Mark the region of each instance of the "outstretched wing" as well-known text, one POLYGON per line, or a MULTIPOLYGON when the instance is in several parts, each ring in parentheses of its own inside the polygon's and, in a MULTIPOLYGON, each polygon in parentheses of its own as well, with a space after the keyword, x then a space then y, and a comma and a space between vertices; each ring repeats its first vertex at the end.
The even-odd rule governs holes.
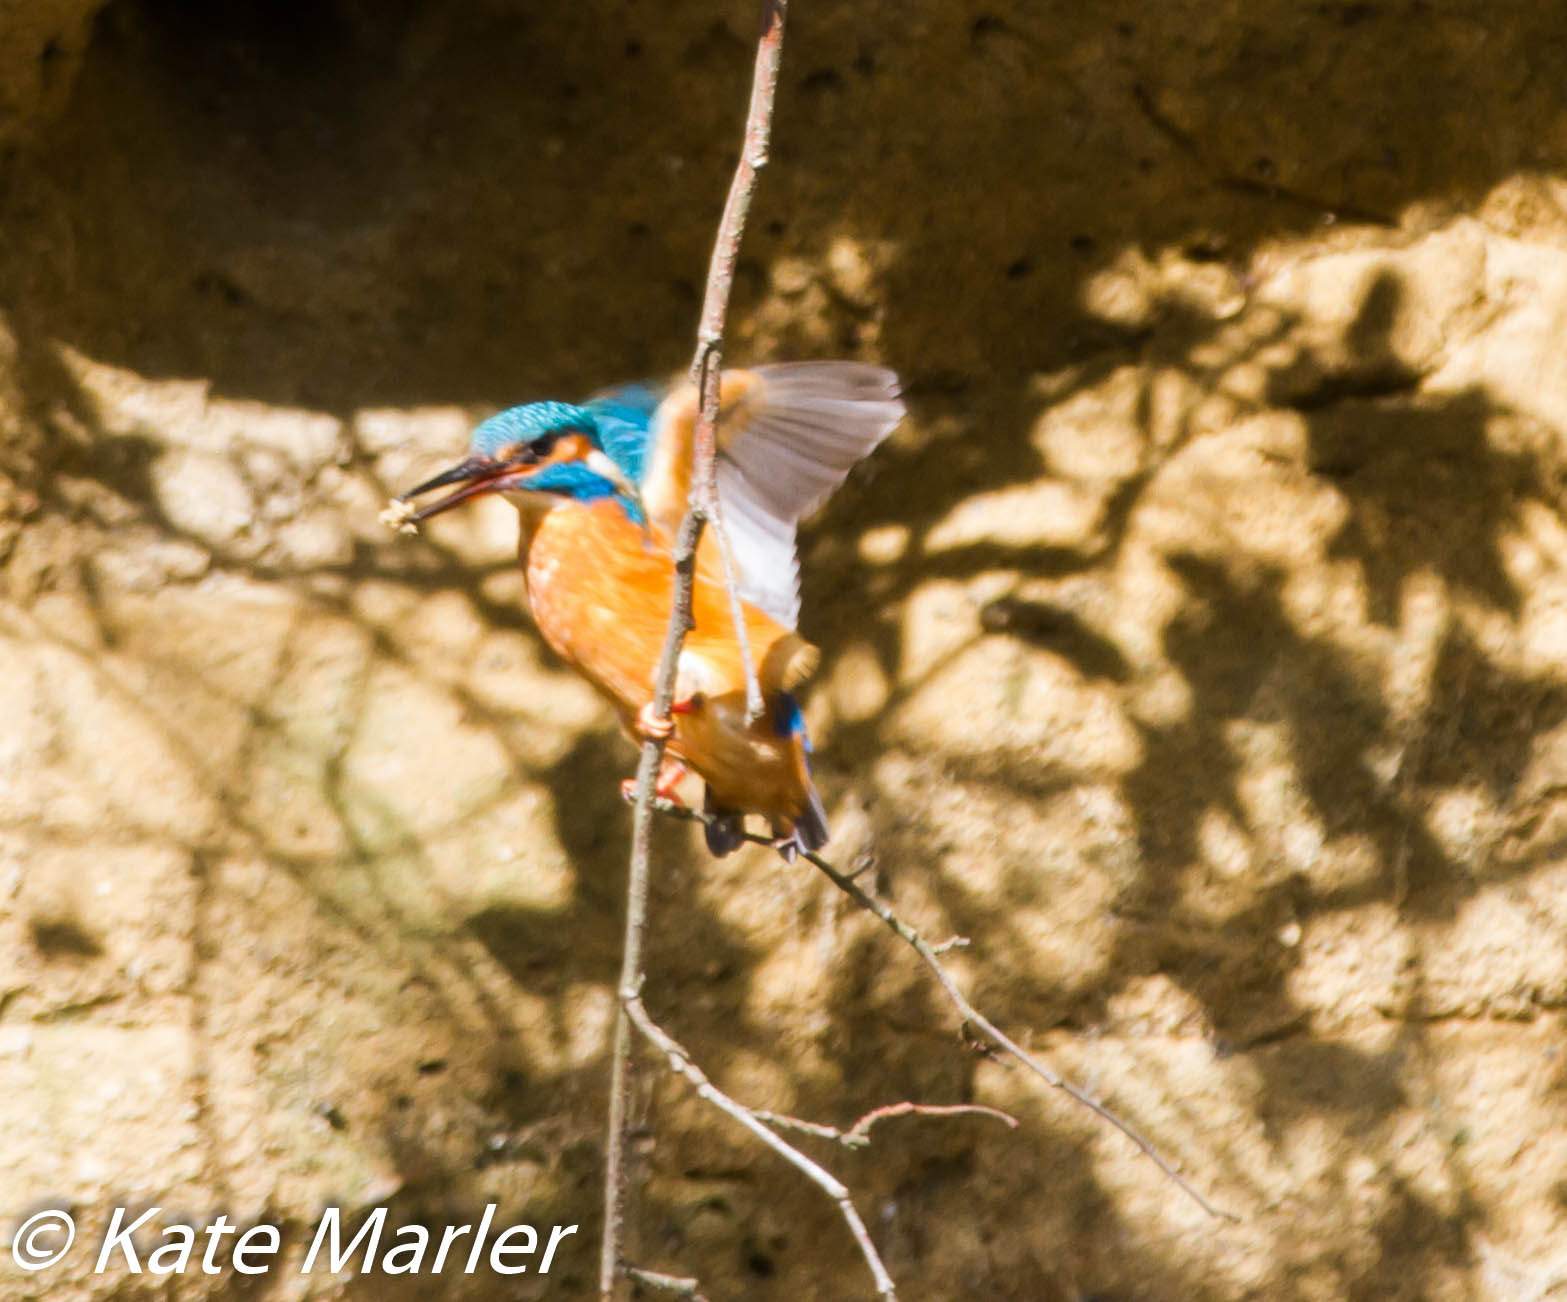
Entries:
POLYGON ((765 365, 751 372, 760 380, 761 392, 746 424, 722 431, 718 475, 720 503, 737 564, 744 578, 742 594, 791 629, 798 623, 799 601, 795 536, 796 522, 820 506, 841 483, 853 465, 869 453, 897 426, 904 414, 896 375, 885 369, 852 361, 765 365))
MULTIPOLYGON (((897 378, 890 370, 858 362, 830 361, 767 365, 724 373, 721 383, 718 482, 721 510, 741 579, 741 595, 789 629, 797 624, 799 604, 795 535, 797 521, 821 504, 860 460, 894 429, 904 415, 897 378)), ((697 404, 694 386, 688 383, 672 390, 651 417, 651 445, 638 477, 649 518, 670 532, 678 526, 688 495, 691 446, 697 404)))

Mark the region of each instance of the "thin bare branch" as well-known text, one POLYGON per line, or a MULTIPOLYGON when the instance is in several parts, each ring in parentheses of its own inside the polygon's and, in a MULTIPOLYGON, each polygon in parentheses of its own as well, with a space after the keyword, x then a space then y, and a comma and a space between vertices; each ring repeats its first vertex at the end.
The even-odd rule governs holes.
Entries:
POLYGON ((719 407, 723 336, 741 239, 755 189, 757 173, 767 162, 787 0, 764 0, 762 33, 759 37, 743 147, 732 180, 710 261, 696 354, 690 371, 701 398, 693 438, 692 505, 700 505, 714 527, 729 595, 732 617, 746 677, 747 719, 754 723, 765 710, 737 589, 732 551, 722 521, 717 488, 716 429, 719 407))
MULTIPOLYGON (((731 184, 712 255, 692 372, 701 397, 694 433, 690 504, 675 541, 674 558, 676 577, 668 626, 655 684, 653 707, 655 718, 669 718, 681 645, 692 624, 692 596, 697 550, 705 522, 715 522, 735 629, 745 667, 748 715, 753 721, 763 713, 761 694, 734 579, 732 558, 717 510, 716 445, 723 335, 737 257, 758 169, 765 163, 781 54, 786 0, 764 0, 764 21, 758 44, 743 150, 731 184)), ((664 740, 651 737, 644 742, 638 766, 620 988, 622 1002, 612 1045, 610 1104, 606 1147, 604 1224, 598 1289, 602 1302, 612 1302, 620 1278, 624 1232, 626 1128, 630 1090, 630 1030, 627 1001, 641 988, 648 894, 653 792, 664 749, 664 740)))
POLYGON ((973 1114, 991 1117, 1002 1121, 1011 1129, 1020 1125, 1016 1118, 998 1109, 982 1105, 966 1104, 936 1105, 904 1101, 879 1107, 864 1115, 847 1131, 782 1114, 757 1110, 754 1115, 775 1128, 790 1129, 832 1140, 850 1148, 861 1148, 869 1145, 871 1128, 879 1121, 906 1115, 943 1116, 973 1114))
POLYGON ((738 583, 737 570, 733 559, 731 545, 723 522, 721 506, 715 487, 707 507, 707 512, 719 550, 732 621, 735 630, 746 685, 747 723, 753 725, 762 715, 765 709, 748 633, 745 624, 738 583))
MULTIPOLYGON (((878 918, 919 954, 965 1022, 979 1029, 992 1044, 1004 1051, 1053 1088, 1061 1090, 1126 1136, 1172 1181, 1212 1217, 1236 1223, 1240 1218, 1211 1204, 1152 1143, 1130 1125, 1080 1087, 1068 1081, 1011 1039, 969 1002, 940 961, 938 947, 932 945, 885 904, 869 895, 851 878, 815 852, 806 851, 802 854, 860 907, 878 918)), ((673 801, 655 801, 657 812, 691 821, 706 822, 705 816, 673 801)), ((771 845, 770 839, 744 830, 740 836, 756 844, 771 845)))
POLYGON ((757 1108, 753 1114, 762 1122, 777 1129, 790 1130, 841 1143, 845 1132, 831 1126, 757 1108))
POLYGON ((978 1028, 998 1047, 1004 1050, 1049 1085, 1064 1092, 1126 1136, 1179 1187, 1211 1216, 1236 1223, 1239 1218, 1211 1204, 1148 1139, 1084 1090, 1063 1078, 1005 1034, 967 1000, 941 962, 933 947, 883 903, 876 901, 819 855, 808 851, 805 856, 861 907, 873 913, 917 952, 964 1019, 978 1028))
POLYGON ((639 996, 633 994, 623 1001, 631 1021, 654 1046, 664 1053, 672 1070, 692 1084, 699 1096, 743 1126, 825 1192, 837 1205, 857 1243, 874 1278, 878 1295, 890 1302, 896 1302, 895 1287, 845 1186, 832 1174, 766 1126, 755 1111, 739 1103, 716 1087, 691 1057, 687 1050, 652 1020, 639 996))
MULTIPOLYGON (((615 1293, 624 1229, 625 1144, 630 1093, 630 1026, 623 1007, 617 1018, 612 1051, 610 1100, 605 1169, 605 1218, 601 1250, 599 1289, 602 1302, 609 1302, 615 1293)), ((662 739, 651 737, 644 741, 638 767, 620 982, 621 992, 638 990, 642 983, 653 809, 650 801, 665 747, 662 739)), ((656 681, 654 709, 659 718, 669 718, 680 646, 691 625, 691 599, 702 518, 695 508, 686 515, 676 541, 674 603, 656 681)))

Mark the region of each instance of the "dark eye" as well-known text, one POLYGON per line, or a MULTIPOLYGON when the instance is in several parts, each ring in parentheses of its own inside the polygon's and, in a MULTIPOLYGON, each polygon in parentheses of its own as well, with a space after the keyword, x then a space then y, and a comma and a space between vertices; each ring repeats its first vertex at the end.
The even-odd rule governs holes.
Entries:
POLYGON ((537 458, 542 458, 550 452, 561 436, 562 431, 550 431, 532 440, 528 445, 529 453, 537 458))

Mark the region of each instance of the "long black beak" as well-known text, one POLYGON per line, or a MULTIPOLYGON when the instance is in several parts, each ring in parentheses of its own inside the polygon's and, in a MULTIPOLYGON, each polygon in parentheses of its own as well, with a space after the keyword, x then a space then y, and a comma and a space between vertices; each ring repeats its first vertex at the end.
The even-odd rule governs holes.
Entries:
POLYGON ((515 462, 500 462, 490 457, 474 455, 398 496, 397 501, 406 502, 432 491, 455 484, 463 485, 456 491, 434 501, 406 517, 411 523, 417 523, 469 500, 506 487, 516 477, 515 472, 529 467, 515 462))

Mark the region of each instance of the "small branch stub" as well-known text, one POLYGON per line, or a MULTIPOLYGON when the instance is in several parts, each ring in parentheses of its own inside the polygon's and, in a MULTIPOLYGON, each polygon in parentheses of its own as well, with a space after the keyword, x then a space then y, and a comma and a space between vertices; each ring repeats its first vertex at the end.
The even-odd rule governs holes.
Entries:
POLYGON ((709 1302, 700 1289, 699 1281, 693 1278, 673 1276, 648 1270, 622 1262, 622 1271, 627 1278, 655 1290, 694 1302, 709 1302))
POLYGON ((836 1204, 874 1278, 878 1295, 887 1302, 896 1302, 896 1289, 863 1221, 853 1203, 848 1188, 830 1172, 768 1128, 757 1112, 718 1089, 691 1057, 690 1053, 651 1018, 639 997, 624 1001, 627 1017, 649 1042, 665 1054, 672 1071, 693 1086, 698 1096, 740 1124, 820 1188, 836 1204))
POLYGON ((755 1114, 762 1120, 778 1128, 795 1130, 839 1143, 851 1149, 867 1147, 870 1142, 870 1130, 877 1122, 895 1117, 914 1115, 948 1117, 967 1114, 986 1116, 1002 1121, 1010 1128, 1016 1128, 1020 1123, 1008 1113, 984 1105, 964 1104, 938 1105, 904 1101, 875 1109, 865 1115, 847 1131, 785 1115, 760 1111, 755 1114))

